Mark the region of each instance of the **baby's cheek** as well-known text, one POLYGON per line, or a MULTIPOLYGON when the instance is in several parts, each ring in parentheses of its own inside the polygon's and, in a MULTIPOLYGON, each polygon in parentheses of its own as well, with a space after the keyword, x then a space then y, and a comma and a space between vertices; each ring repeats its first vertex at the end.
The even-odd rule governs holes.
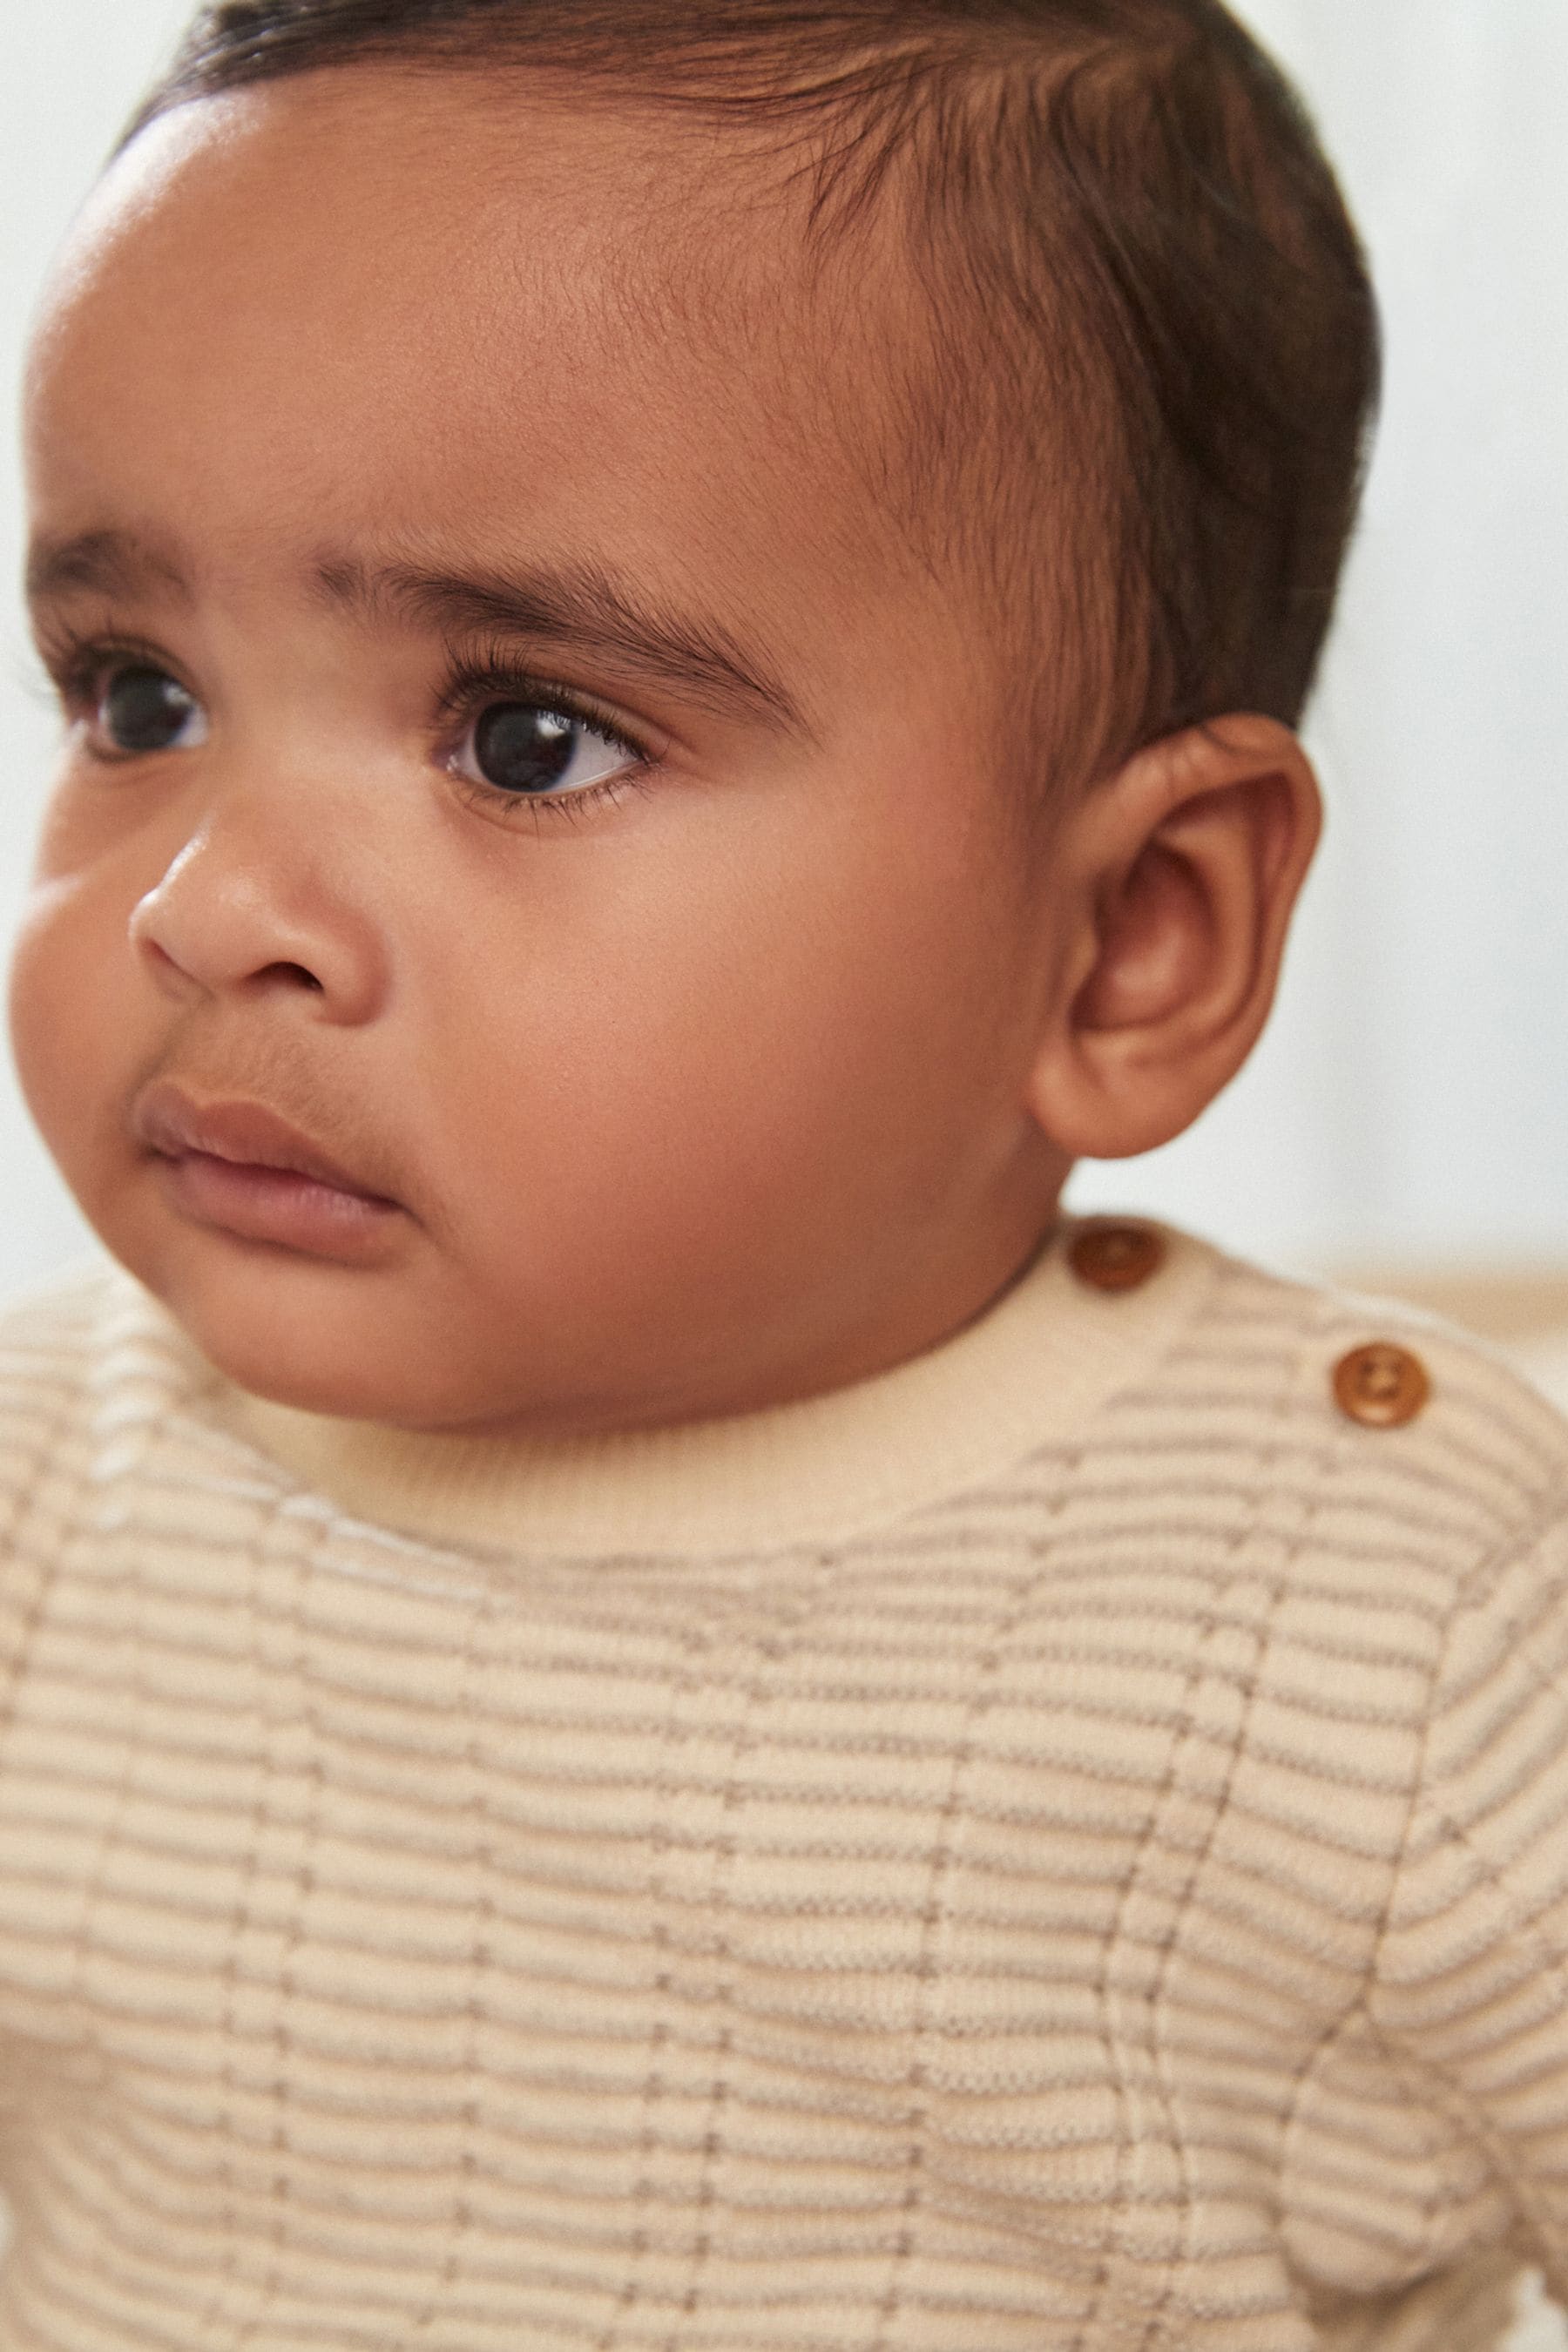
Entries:
POLYGON ((25 910, 10 968, 9 1011, 13 1050, 25 1099, 51 1154, 90 1216, 96 1198, 112 1180, 114 1160, 125 1153, 121 1108, 140 1057, 151 1045, 142 1034, 145 1012, 116 905, 90 874, 37 884, 25 910))
POLYGON ((80 1083, 67 1041, 84 1006, 88 961, 78 938, 79 889, 69 882, 37 885, 28 899, 12 957, 9 983, 9 1013, 12 1045, 24 1094, 34 1118, 53 1150, 57 1149, 55 1130, 58 1113, 68 1106, 80 1083))

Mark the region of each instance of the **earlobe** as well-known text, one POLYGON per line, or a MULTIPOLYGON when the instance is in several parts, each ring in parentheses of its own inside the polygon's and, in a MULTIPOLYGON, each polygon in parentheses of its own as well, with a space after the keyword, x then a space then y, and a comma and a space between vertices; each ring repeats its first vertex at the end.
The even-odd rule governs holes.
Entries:
POLYGON ((1273 1000, 1290 916, 1316 846, 1322 817, 1316 781, 1296 736, 1275 720, 1246 714, 1207 723, 1147 748, 1086 800, 1073 843, 1078 880, 1079 951, 1034 1069, 1028 1107, 1045 1133, 1072 1155, 1116 1159, 1155 1148, 1183 1131, 1235 1076, 1257 1039, 1273 1000))

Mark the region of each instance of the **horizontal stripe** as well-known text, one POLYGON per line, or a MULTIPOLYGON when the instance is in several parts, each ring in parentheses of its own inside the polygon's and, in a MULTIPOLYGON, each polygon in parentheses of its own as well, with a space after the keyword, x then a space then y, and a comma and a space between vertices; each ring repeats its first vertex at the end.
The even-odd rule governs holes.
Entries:
MULTIPOLYGON (((810 1500, 816 1538, 761 1524, 746 1543, 507 1546, 493 1482, 466 1533, 458 1479, 425 1530, 405 1453, 387 1515, 374 1511, 374 1433, 360 1433, 350 1496, 334 1490, 331 1430, 313 1432, 318 1488, 252 1424, 147 1297, 111 1271, 11 1311, 0 1338, 0 2158, 18 2230, 0 2294, 7 2352, 1346 2352, 1407 2312, 1413 2352, 1481 2352, 1499 2302, 1500 2238, 1568 2268, 1568 1436, 1549 1408, 1449 1334, 1263 1276, 1178 1242, 1176 1287, 1132 1316, 1060 1280, 1013 1297, 1005 1348, 978 1327, 952 1372, 968 1473, 940 1492, 864 1397, 877 1461, 834 1527, 834 1470, 810 1500), (1331 1368, 1355 1340, 1383 1336, 1425 1355, 1434 1402, 1406 1432, 1358 1430, 1331 1403, 1331 1368), (1016 1379, 1048 1302, 1050 1363, 1093 1354, 1095 1398, 1008 1405, 1011 1458, 983 1461, 986 1379, 1016 1379)), ((734 1483, 704 1523, 711 1538, 790 1457, 788 1426, 666 1448, 662 1507, 701 1475, 734 1483)), ((921 1370, 910 1447, 941 1427, 942 1351, 921 1370)), ((622 1529, 639 1524, 631 1454, 614 1456, 622 1529)))

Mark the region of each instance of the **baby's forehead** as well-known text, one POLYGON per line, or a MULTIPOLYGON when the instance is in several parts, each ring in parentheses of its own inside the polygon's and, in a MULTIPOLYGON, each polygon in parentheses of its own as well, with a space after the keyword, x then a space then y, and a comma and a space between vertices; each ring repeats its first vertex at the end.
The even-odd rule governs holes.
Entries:
POLYGON ((875 369, 847 350, 868 307, 807 249, 785 171, 754 146, 682 136, 679 121, 584 100, 488 91, 473 76, 361 69, 317 74, 182 109, 145 131, 88 207, 39 343, 43 365, 77 327, 195 363, 211 388, 277 394, 279 409, 307 402, 311 371, 353 399, 369 428, 397 403, 408 439, 473 455, 457 426, 511 416, 520 461, 566 427, 575 446, 628 469, 640 453, 668 467, 684 438, 716 487, 740 504, 776 468, 801 469, 841 496, 847 382, 858 415, 873 402, 875 369))
POLYGON ((323 548, 405 556, 415 570, 500 570, 516 549, 582 572, 598 565, 773 647, 804 703, 856 624, 929 593, 877 495, 886 456, 886 302, 805 236, 800 194, 779 155, 680 137, 661 116, 482 94, 470 77, 387 77, 360 72, 319 75, 181 110, 144 133, 89 208, 40 338, 33 399, 36 472, 48 497, 71 478, 56 537, 96 526, 88 484, 109 522, 202 537, 190 568, 300 573, 323 548))

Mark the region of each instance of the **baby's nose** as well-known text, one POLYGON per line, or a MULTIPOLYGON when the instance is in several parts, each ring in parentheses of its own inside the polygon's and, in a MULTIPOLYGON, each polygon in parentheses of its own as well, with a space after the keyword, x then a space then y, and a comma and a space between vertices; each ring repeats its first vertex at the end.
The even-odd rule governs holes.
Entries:
POLYGON ((162 992, 184 1003, 198 996, 278 993, 296 995, 317 1017, 336 1024, 358 1024, 372 1018, 385 996, 385 948, 370 908, 355 905, 327 872, 322 858, 298 843, 281 855, 278 842, 265 844, 237 811, 209 816, 174 856, 161 879, 135 905, 129 926, 132 949, 162 992))

